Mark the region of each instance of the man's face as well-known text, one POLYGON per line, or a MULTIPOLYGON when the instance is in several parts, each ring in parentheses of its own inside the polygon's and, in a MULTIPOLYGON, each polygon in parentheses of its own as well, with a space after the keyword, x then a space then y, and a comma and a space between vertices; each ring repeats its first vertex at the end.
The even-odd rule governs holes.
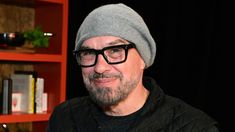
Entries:
MULTIPOLYGON (((128 52, 127 58, 125 62, 118 64, 108 64, 104 58, 101 54, 98 55, 96 65, 89 67, 82 67, 82 74, 85 85, 90 95, 94 101, 98 104, 102 106, 106 106, 115 105, 122 101, 126 99, 131 92, 137 87, 141 85, 143 72, 145 66, 144 62, 135 48, 130 48, 128 52)), ((94 37, 87 40, 82 44, 81 48, 88 49, 94 49, 99 50, 108 47, 118 45, 128 44, 128 42, 120 38, 111 36, 103 36, 99 37, 94 37)))

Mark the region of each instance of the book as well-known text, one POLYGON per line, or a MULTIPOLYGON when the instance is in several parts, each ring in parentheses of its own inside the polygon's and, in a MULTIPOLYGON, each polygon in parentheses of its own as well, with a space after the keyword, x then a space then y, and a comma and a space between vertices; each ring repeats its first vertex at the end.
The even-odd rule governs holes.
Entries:
POLYGON ((22 94, 21 101, 18 102, 22 102, 18 105, 20 105, 20 111, 18 112, 27 113, 34 113, 34 86, 35 81, 33 77, 33 75, 29 74, 13 74, 11 75, 12 83, 12 93, 18 93, 22 94))
POLYGON ((11 107, 12 95, 11 97, 12 91, 12 80, 8 78, 7 79, 3 79, 2 82, 2 91, 0 95, 1 95, 1 107, 0 109, 2 114, 10 114, 11 112, 11 107))
POLYGON ((43 93, 42 103, 43 105, 42 106, 42 110, 43 112, 47 112, 48 108, 48 94, 47 93, 43 93))
POLYGON ((36 86, 38 75, 39 74, 35 71, 29 71, 21 70, 18 70, 14 71, 14 74, 19 74, 32 75, 33 77, 34 78, 31 80, 35 82, 32 82, 32 91, 30 92, 30 96, 29 100, 32 100, 30 101, 35 103, 33 105, 32 103, 29 107, 30 111, 30 113, 36 113, 36 97, 35 99, 36 93, 36 86))
POLYGON ((35 113, 34 109, 35 111, 35 79, 32 75, 30 78, 29 94, 29 96, 28 100, 29 98, 28 103, 29 103, 28 106, 29 104, 28 109, 28 113, 32 113, 30 114, 35 113))
POLYGON ((22 98, 22 94, 20 93, 12 93, 12 112, 15 113, 21 112, 21 105, 22 101, 21 103, 22 98))
POLYGON ((36 92, 35 96, 36 106, 36 113, 43 113, 43 103, 44 105, 43 100, 44 86, 44 78, 37 78, 36 85, 36 92))

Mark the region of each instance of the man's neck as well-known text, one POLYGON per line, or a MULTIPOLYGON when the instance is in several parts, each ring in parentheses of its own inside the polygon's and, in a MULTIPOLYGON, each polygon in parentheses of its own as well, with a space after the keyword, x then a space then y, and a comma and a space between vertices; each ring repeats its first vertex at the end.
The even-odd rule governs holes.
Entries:
POLYGON ((148 97, 149 93, 149 92, 143 85, 140 87, 138 87, 134 89, 126 99, 121 102, 120 102, 116 105, 105 107, 103 109, 105 113, 106 114, 112 116, 125 116, 133 113, 137 111, 142 108, 146 101, 148 97))

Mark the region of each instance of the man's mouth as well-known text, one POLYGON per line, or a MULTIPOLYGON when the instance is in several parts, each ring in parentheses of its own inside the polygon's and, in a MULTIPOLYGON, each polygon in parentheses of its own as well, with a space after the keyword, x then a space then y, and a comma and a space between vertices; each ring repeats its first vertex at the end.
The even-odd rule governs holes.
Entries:
POLYGON ((117 79, 115 78, 98 78, 91 80, 96 84, 100 84, 111 83, 115 81, 117 79))

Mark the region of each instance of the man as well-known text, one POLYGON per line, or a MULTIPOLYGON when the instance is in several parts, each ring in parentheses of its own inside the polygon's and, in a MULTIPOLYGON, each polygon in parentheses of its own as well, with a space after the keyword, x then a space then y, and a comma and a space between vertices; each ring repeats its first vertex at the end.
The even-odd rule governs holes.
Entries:
POLYGON ((104 132, 173 132, 179 131, 186 132, 218 132, 216 126, 216 122, 201 111, 192 107, 180 100, 165 94, 152 78, 143 77, 144 70, 152 65, 154 61, 156 52, 156 45, 146 25, 141 17, 133 10, 129 7, 123 4, 108 4, 100 7, 92 11, 86 18, 80 27, 77 34, 75 50, 74 51, 78 64, 81 66, 83 79, 90 96, 81 98, 76 98, 65 102, 56 107, 49 121, 48 132, 93 132, 97 131, 104 132))

